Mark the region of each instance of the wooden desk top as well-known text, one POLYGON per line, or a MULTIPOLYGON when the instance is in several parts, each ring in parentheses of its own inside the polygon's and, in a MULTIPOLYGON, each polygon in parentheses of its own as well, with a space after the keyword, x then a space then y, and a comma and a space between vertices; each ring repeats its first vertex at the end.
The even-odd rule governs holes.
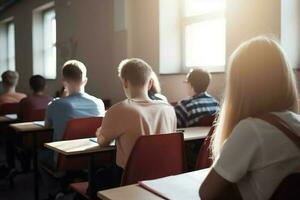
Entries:
POLYGON ((0 116, 0 123, 4 123, 13 122, 17 121, 17 116, 15 116, 17 115, 13 116, 15 114, 11 114, 7 116, 3 115, 5 116, 0 116), (12 117, 8 117, 8 116, 12 116, 12 117))
POLYGON ((209 132, 211 127, 192 127, 188 128, 180 128, 177 130, 181 131, 179 130, 184 130, 183 132, 184 136, 184 140, 187 141, 195 140, 199 139, 203 139, 207 136, 209 132))
POLYGON ((68 140, 55 142, 47 143, 44 144, 45 147, 54 151, 62 154, 66 156, 76 155, 83 154, 88 154, 93 153, 106 151, 110 151, 115 149, 115 146, 104 147, 100 147, 97 143, 90 140, 90 138, 84 138, 86 139, 68 140))
POLYGON ((9 126, 15 130, 15 131, 20 133, 29 132, 34 132, 45 131, 49 131, 53 130, 51 128, 47 128, 43 126, 38 125, 33 122, 24 122, 22 123, 18 123, 10 124, 9 126))
MULTIPOLYGON (((84 139, 71 140, 46 143, 44 146, 54 151, 62 154, 67 156, 74 155, 82 154, 91 153, 114 150, 116 146, 112 145, 108 147, 104 147, 100 148, 100 147, 97 143, 90 141, 90 138, 86 138, 84 139)), ((184 137, 185 141, 187 141, 205 138, 208 133, 210 129, 210 127, 194 127, 190 128, 186 128, 182 129, 179 130, 184 130, 184 137)), ((32 123, 20 123, 18 124, 12 124, 11 126, 15 128, 15 130, 23 131, 24 132, 26 130, 31 132, 34 128, 37 132, 38 130, 42 130, 43 127, 39 127, 39 126, 32 123)))
MULTIPOLYGON (((202 182, 203 182, 209 171, 209 169, 203 169, 205 170, 200 170, 173 176, 170 176, 145 182, 153 182, 149 184, 157 190, 159 191, 156 191, 162 195, 167 194, 170 199, 199 199, 198 190, 202 182)), ((142 199, 153 200, 160 200, 164 199, 160 197, 146 189, 137 185, 128 185, 130 186, 125 186, 106 190, 100 191, 97 194, 98 197, 105 200, 138 200, 142 199)))
POLYGON ((162 200, 164 199, 142 188, 137 185, 128 185, 130 186, 126 186, 112 189, 100 191, 97 194, 97 195, 100 199, 107 200, 162 200))

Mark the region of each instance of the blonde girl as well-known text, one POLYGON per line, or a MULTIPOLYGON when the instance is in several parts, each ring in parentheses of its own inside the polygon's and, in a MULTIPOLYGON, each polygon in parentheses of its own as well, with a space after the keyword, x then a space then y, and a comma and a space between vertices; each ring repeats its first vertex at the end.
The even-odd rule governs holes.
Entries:
POLYGON ((294 75, 292 70, 287 61, 283 51, 279 44, 274 40, 264 37, 256 37, 242 44, 232 55, 229 62, 226 75, 226 89, 224 99, 212 145, 214 163, 209 174, 200 188, 199 193, 202 200, 219 198, 231 194, 231 198, 256 199, 269 199, 282 179, 297 169, 300 165, 300 152, 296 145, 278 129, 257 117, 265 113, 274 113, 288 124, 298 134, 300 134, 300 117, 297 113, 298 109, 298 95, 294 75))

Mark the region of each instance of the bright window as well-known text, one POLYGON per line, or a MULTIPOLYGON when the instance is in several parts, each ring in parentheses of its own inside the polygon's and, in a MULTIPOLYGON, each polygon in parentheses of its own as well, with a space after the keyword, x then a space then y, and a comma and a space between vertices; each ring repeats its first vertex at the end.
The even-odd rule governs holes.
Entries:
POLYGON ((185 67, 187 68, 198 67, 204 68, 211 72, 224 71, 225 59, 225 42, 226 38, 225 33, 225 26, 226 22, 225 17, 225 0, 184 0, 184 15, 183 24, 184 30, 183 34, 184 54, 183 58, 185 67))
POLYGON ((38 74, 43 76, 48 79, 56 79, 57 72, 56 43, 56 16, 54 6, 54 2, 50 2, 50 3, 37 8, 33 11, 33 66, 33 74, 38 74))
POLYGON ((56 23, 55 12, 52 8, 51 10, 48 10, 43 13, 43 54, 44 72, 46 76, 47 74, 47 78, 53 78, 53 80, 56 76, 56 23))
POLYGON ((1 31, 0 35, 1 39, 0 49, 1 47, 0 66, 0 74, 7 70, 13 70, 13 72, 16 68, 15 61, 15 26, 13 22, 12 21, 8 21, 1 24, 1 31))

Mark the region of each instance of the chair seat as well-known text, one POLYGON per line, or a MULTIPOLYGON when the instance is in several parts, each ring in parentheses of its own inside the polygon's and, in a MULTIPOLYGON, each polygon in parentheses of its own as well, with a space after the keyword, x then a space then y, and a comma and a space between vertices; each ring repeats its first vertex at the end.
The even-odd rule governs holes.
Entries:
POLYGON ((70 188, 81 195, 87 199, 89 199, 89 196, 87 195, 88 183, 89 182, 77 182, 79 183, 74 183, 70 184, 70 188))

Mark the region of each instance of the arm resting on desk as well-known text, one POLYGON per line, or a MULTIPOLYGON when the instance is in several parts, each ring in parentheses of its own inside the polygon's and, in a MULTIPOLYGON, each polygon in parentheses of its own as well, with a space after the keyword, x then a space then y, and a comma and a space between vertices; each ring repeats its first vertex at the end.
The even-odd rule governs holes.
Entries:
POLYGON ((98 128, 96 134, 98 144, 103 147, 109 146, 112 140, 108 140, 104 137, 103 136, 100 132, 100 129, 102 128, 98 128))
POLYGON ((199 194, 201 200, 208 200, 223 199, 240 200, 242 199, 236 184, 228 181, 221 176, 212 168, 208 175, 201 186, 200 185, 199 194))

